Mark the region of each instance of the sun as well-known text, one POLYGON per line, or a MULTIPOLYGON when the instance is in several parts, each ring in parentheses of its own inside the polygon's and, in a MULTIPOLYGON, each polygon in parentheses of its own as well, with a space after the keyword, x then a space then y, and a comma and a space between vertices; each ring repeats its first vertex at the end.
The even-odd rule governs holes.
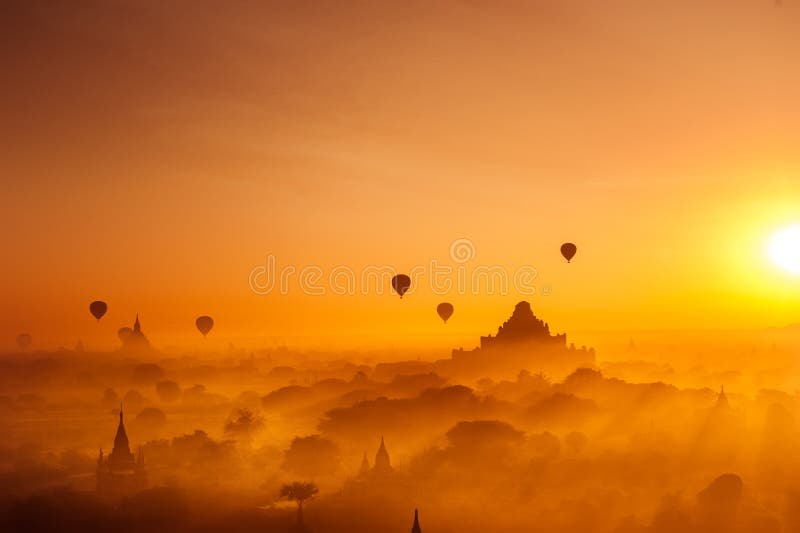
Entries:
POLYGON ((774 234, 769 240, 767 246, 767 252, 772 261, 778 266, 794 274, 800 275, 800 225, 793 225, 774 234))

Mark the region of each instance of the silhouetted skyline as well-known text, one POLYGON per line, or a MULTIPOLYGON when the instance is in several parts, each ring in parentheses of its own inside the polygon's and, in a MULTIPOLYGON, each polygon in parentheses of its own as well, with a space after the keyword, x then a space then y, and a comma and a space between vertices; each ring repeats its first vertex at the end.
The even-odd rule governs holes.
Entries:
POLYGON ((800 533, 800 117, 800 1, 526 1, 445 0, 434 2, 192 2, 11 0, 3 4, 0 31, 3 82, 0 92, 3 255, 0 290, 0 531, 387 533, 513 533, 800 533))

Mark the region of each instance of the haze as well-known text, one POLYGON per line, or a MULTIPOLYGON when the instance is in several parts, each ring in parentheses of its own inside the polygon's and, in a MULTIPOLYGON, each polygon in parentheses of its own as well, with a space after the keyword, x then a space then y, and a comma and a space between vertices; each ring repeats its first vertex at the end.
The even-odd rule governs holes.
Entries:
POLYGON ((0 6, 0 152, 2 264, 0 276, 0 531, 121 531, 408 532, 782 533, 800 531, 800 249, 800 1, 759 0, 336 2, 80 1, 9 0, 0 6))

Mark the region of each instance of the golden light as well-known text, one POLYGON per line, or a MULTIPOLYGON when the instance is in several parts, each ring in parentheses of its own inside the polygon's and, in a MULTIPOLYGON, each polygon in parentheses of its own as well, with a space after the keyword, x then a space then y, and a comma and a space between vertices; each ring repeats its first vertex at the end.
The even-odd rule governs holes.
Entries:
POLYGON ((768 243, 767 250, 770 258, 776 265, 794 274, 800 275, 800 225, 795 225, 780 231, 772 236, 768 243))

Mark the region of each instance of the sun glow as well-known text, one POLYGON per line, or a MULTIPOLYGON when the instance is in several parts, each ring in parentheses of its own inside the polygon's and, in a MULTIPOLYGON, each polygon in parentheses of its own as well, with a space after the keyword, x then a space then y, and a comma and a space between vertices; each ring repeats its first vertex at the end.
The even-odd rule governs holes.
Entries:
POLYGON ((767 247, 768 254, 772 261, 778 266, 794 274, 800 275, 800 225, 795 225, 780 231, 772 236, 769 241, 767 247))

